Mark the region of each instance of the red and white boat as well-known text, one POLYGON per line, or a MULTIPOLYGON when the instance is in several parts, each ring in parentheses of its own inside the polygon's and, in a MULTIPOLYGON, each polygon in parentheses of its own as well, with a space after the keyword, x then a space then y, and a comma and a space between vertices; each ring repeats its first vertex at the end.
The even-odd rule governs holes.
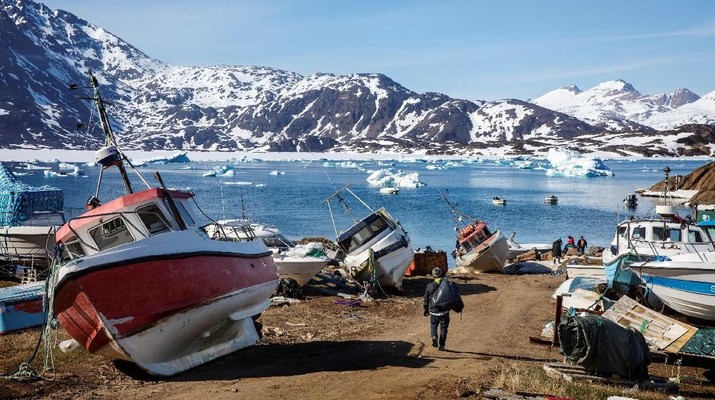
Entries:
MULTIPOLYGON (((89 352, 133 362, 153 375, 166 376, 178 373, 234 351, 255 344, 259 339, 253 320, 269 306, 269 299, 279 283, 276 266, 265 244, 259 240, 237 242, 210 239, 194 218, 189 201, 194 194, 166 189, 157 173, 156 176, 162 187, 133 192, 123 164, 131 164, 117 148, 99 95, 96 78, 90 74, 90 80, 107 140, 106 147, 97 152, 98 163, 102 165, 99 182, 105 169, 117 166, 128 193, 102 205, 90 200, 89 206, 94 208, 68 222, 56 234, 57 243, 64 248, 65 261, 53 269, 53 312, 64 329, 89 352)), ((97 193, 90 199, 96 200, 100 189, 98 184, 97 193)))

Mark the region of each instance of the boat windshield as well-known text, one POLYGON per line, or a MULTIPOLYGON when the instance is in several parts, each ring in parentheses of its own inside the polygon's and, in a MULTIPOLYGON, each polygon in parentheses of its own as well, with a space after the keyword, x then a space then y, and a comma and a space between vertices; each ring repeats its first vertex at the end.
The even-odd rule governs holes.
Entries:
POLYGON ((275 236, 265 237, 261 238, 267 247, 272 248, 277 248, 281 250, 286 250, 292 247, 295 247, 295 243, 287 238, 280 234, 273 235, 275 236))
POLYGON ((339 245, 345 252, 349 253, 362 246, 387 229, 389 226, 382 216, 377 214, 372 214, 360 222, 359 222, 346 232, 339 237, 339 245))

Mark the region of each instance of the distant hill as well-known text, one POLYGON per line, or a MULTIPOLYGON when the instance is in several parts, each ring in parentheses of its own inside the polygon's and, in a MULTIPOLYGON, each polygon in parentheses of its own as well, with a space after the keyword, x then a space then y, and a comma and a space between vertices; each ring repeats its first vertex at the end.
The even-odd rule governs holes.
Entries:
POLYGON ((117 136, 124 149, 298 151, 339 151, 453 154, 545 154, 549 147, 560 146, 584 152, 599 151, 607 154, 647 156, 712 155, 713 135, 703 135, 715 122, 715 94, 699 97, 685 88, 666 95, 642 95, 625 81, 609 81, 583 92, 574 85, 548 93, 531 102, 514 99, 491 101, 457 99, 438 93, 416 93, 380 73, 368 73, 343 75, 317 74, 306 76, 288 71, 258 66, 173 66, 154 59, 109 32, 62 10, 54 10, 29 0, 0 0, 0 126, 0 148, 23 148, 96 149, 104 136, 94 122, 92 105, 78 98, 80 93, 66 90, 70 83, 85 84, 87 70, 92 70, 98 78, 117 136))

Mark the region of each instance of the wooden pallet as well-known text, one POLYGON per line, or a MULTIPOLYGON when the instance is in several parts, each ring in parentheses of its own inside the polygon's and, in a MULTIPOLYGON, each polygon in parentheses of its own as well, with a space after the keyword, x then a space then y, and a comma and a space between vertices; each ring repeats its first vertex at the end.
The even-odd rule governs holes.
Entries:
POLYGON ((650 309, 640 304, 634 300, 626 296, 622 296, 612 307, 602 314, 602 316, 623 326, 633 328, 637 330, 643 334, 646 341, 660 350, 671 353, 677 353, 697 331, 698 328, 671 318, 650 309))
POLYGON ((678 385, 664 378, 650 375, 648 381, 640 382, 617 378, 592 375, 581 366, 565 363, 546 363, 543 367, 547 375, 559 379, 563 379, 570 382, 578 381, 630 387, 636 387, 643 389, 665 390, 666 391, 677 390, 678 385))

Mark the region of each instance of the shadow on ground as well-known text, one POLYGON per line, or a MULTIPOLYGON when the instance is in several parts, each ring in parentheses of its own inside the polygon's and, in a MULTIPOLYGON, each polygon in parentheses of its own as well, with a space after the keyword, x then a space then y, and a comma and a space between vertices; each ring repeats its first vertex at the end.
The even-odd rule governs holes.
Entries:
MULTIPOLYGON (((369 370, 390 366, 413 368, 426 367, 432 360, 409 355, 414 345, 408 342, 400 341, 317 341, 308 343, 286 344, 262 344, 241 350, 165 380, 178 381, 232 380, 244 378, 293 376, 328 371, 335 372, 369 370)), ((115 366, 130 377, 141 380, 162 380, 147 374, 130 362, 114 362, 115 366)))

